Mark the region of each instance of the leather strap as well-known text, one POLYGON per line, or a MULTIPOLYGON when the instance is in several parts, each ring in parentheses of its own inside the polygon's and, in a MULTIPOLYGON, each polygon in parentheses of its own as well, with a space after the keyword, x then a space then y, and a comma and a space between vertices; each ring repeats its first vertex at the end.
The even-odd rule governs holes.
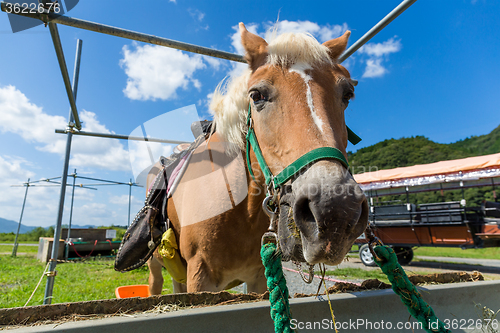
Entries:
MULTIPOLYGON (((250 148, 253 149, 260 167, 264 175, 266 184, 269 187, 271 183, 274 189, 275 189, 281 186, 308 165, 322 159, 334 159, 339 161, 348 169, 349 165, 347 160, 339 149, 332 147, 320 147, 306 153, 289 165, 276 176, 273 176, 265 160, 257 140, 253 127, 251 115, 251 105, 249 104, 248 116, 247 120, 248 130, 246 137, 246 150, 247 166, 252 177, 255 181, 255 178, 250 161, 250 148)), ((358 143, 361 139, 347 127, 348 135, 349 140, 354 144, 358 143)))

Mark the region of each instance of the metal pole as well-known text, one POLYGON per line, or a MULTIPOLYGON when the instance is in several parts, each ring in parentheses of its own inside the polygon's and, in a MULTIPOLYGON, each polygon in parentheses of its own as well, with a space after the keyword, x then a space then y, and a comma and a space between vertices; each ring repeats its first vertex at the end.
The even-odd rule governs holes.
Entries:
POLYGON ((68 259, 69 251, 69 243, 71 230, 72 222, 73 205, 74 201, 75 184, 76 180, 76 169, 74 169, 74 171, 73 175, 71 175, 73 178, 72 191, 71 204, 69 221, 67 234, 65 248, 65 257, 66 261, 68 259))
MULTIPOLYGON (((245 63, 244 57, 240 55, 199 46, 156 36, 110 26, 83 20, 61 15, 56 15, 52 13, 47 14, 31 13, 15 13, 18 15, 39 19, 46 23, 51 22, 115 36, 173 48, 185 51, 197 53, 219 58, 245 63)), ((339 57, 338 62, 341 63, 368 41, 409 7, 417 0, 405 0, 392 11, 357 41, 345 52, 339 57)), ((5 12, 8 10, 5 2, 1 2, 1 10, 5 12)))
MULTIPOLYGON (((70 104, 71 108, 72 115, 74 120, 70 120, 70 127, 72 127, 71 123, 74 121, 77 129, 80 130, 81 126, 76 105, 76 96, 73 92, 74 90, 71 85, 66 64, 62 47, 57 26, 56 24, 49 22, 49 28, 54 46, 59 64, 64 83, 70 104)), ((73 79, 73 85, 75 82, 73 79)))
MULTIPOLYGON (((244 57, 240 55, 182 42, 147 34, 137 32, 125 29, 83 20, 61 15, 57 15, 52 13, 45 14, 35 13, 15 13, 15 14, 42 20, 45 23, 50 22, 60 24, 91 31, 143 42, 172 48, 181 50, 205 55, 239 62, 246 63, 244 57)), ((5 12, 7 11, 6 3, 1 1, 1 10, 5 12)))
POLYGON ((30 181, 29 177, 28 180, 26 184, 26 189, 22 207, 22 209, 21 213, 17 230, 12 253, 12 257, 16 257, 17 253, 18 241, 18 237, 20 230, 23 214, 29 186, 30 182, 30 181))
POLYGON ((418 0, 404 0, 393 10, 380 21, 371 29, 364 35, 358 40, 347 50, 338 58, 338 63, 341 63, 345 60, 366 43, 373 37, 390 23, 414 3, 418 0))
POLYGON ((129 195, 128 212, 128 228, 130 225, 130 221, 131 205, 131 189, 133 184, 131 179, 130 178, 129 185, 129 195))
POLYGON ((497 195, 496 193, 494 180, 495 179, 491 178, 492 187, 493 197, 495 202, 497 202, 497 195))
POLYGON ((77 135, 97 137, 117 139, 130 140, 139 141, 158 142, 162 143, 175 144, 189 143, 191 142, 184 141, 168 140, 153 138, 122 135, 114 134, 103 133, 80 131, 76 131, 69 129, 65 130, 59 129, 55 129, 55 133, 61 134, 65 134, 71 131, 73 135, 77 135))
MULTIPOLYGON (((67 137, 65 157, 61 182, 61 186, 59 202, 59 207, 56 225, 54 234, 54 238, 51 257, 47 274, 47 280, 44 298, 44 304, 51 304, 55 275, 56 274, 55 269, 56 268, 59 249, 59 241, 61 230, 66 186, 67 182, 68 168, 71 149, 72 133, 68 132, 67 137)), ((71 92, 71 97, 76 99, 78 85, 77 85, 80 67, 81 50, 82 46, 82 41, 78 38, 77 43, 75 65, 73 79, 73 88, 71 92)), ((72 122, 74 113, 72 108, 70 111, 69 119, 70 127, 72 122)), ((56 32, 55 24, 49 23, 51 34, 55 31, 56 32)), ((53 36, 53 40, 57 53, 57 44, 61 42, 53 36)), ((62 50, 60 43, 59 48, 62 50)))

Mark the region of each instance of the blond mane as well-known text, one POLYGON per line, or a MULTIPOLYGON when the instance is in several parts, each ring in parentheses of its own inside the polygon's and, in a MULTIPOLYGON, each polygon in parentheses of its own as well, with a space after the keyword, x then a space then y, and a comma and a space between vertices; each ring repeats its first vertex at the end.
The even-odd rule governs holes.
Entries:
MULTIPOLYGON (((249 80, 251 73, 247 68, 243 74, 235 78, 231 78, 227 84, 221 82, 216 89, 212 98, 210 109, 214 111, 214 118, 216 129, 219 135, 226 141, 234 144, 241 149, 245 149, 245 141, 244 137, 247 131, 246 119, 248 110, 249 100, 247 92, 249 80)), ((267 64, 287 68, 295 64, 302 63, 310 65, 312 67, 322 64, 333 64, 327 47, 319 43, 312 35, 303 33, 283 33, 272 40, 268 46, 268 53, 267 64)))

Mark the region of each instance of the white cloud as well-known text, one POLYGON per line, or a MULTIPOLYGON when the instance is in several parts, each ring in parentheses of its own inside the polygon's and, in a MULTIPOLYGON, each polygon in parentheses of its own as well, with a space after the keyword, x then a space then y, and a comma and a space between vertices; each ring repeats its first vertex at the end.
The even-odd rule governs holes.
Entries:
MULTIPOLYGON (((26 187, 11 187, 11 185, 22 185, 30 178, 31 182, 35 180, 35 173, 27 169, 34 166, 22 157, 14 156, 0 156, 0 192, 0 205, 2 208, 0 216, 18 222, 22 207, 24 196, 26 192, 26 187)), ((30 187, 27 194, 25 210, 23 216, 23 225, 40 225, 40 221, 54 216, 57 197, 58 187, 30 187)))
POLYGON ((206 67, 200 55, 189 55, 178 50, 160 46, 147 45, 141 46, 135 41, 130 48, 127 44, 123 48, 124 58, 120 60, 120 64, 124 69, 128 77, 126 87, 123 91, 128 98, 136 100, 154 100, 158 99, 167 100, 177 98, 176 90, 180 88, 187 89, 190 83, 195 85, 201 86, 193 77, 195 71, 206 67))
POLYGON ((400 51, 402 47, 401 40, 395 40, 396 36, 382 43, 369 43, 360 48, 358 52, 367 54, 368 55, 376 57, 381 57, 387 55, 391 53, 395 53, 400 51))
MULTIPOLYGON (((10 132, 18 135, 26 141, 35 144, 37 150, 61 155, 65 154, 66 136, 53 132, 58 128, 62 129, 66 127, 66 119, 61 116, 50 115, 44 112, 42 108, 30 102, 24 94, 13 86, 0 87, 0 132, 5 133, 10 132)), ((72 144, 72 157, 70 162, 73 167, 96 167, 111 170, 130 170, 128 159, 128 153, 118 140, 74 136, 72 144)), ((95 113, 83 110, 80 114, 80 118, 83 124, 83 130, 88 131, 106 133, 112 133, 105 126, 98 121, 95 113)))
POLYGON ((209 114, 214 115, 214 111, 210 109, 210 104, 212 100, 214 93, 215 92, 210 92, 212 93, 207 94, 206 98, 199 99, 197 102, 197 106, 206 110, 209 114))
MULTIPOLYGON (((77 167, 95 167, 110 170, 121 170, 128 171, 130 168, 128 152, 120 141, 115 139, 106 139, 94 137, 73 136, 72 151, 70 165, 77 167)), ((113 133, 104 125, 99 122, 95 113, 84 110, 80 113, 80 117, 84 125, 82 129, 84 131, 104 133, 113 133)))
POLYGON ((402 47, 401 40, 395 40, 396 36, 395 36, 384 42, 380 43, 369 43, 360 48, 358 52, 361 54, 365 54, 368 55, 368 59, 366 61, 366 65, 365 70, 362 77, 371 78, 380 77, 384 75, 389 71, 384 67, 383 62, 387 60, 389 54, 399 52, 402 47))
POLYGON ((207 62, 210 66, 214 68, 216 71, 219 70, 221 65, 222 65, 222 61, 221 59, 209 56, 203 55, 203 60, 207 62))
POLYGON ((4 156, 0 156, 0 178, 3 182, 11 184, 20 183, 28 180, 26 179, 31 178, 35 175, 33 172, 23 169, 23 165, 29 165, 29 162, 24 159, 20 157, 4 156))
POLYGON ((210 109, 210 104, 214 95, 214 92, 210 92, 212 93, 207 94, 207 97, 205 101, 204 102, 205 106, 209 112, 210 114, 214 115, 214 111, 210 109))
POLYGON ((83 223, 79 221, 85 220, 84 224, 97 225, 97 226, 102 225, 102 219, 111 219, 116 217, 117 213, 111 209, 107 204, 101 203, 92 202, 78 207, 74 207, 74 216, 78 217, 74 223, 83 224, 83 223))
POLYGON ((381 58, 376 58, 374 59, 368 59, 366 62, 366 66, 365 71, 363 75, 363 77, 371 78, 376 77, 380 77, 384 75, 387 71, 381 64, 382 60, 381 58))
MULTIPOLYGON (((129 195, 127 194, 128 195, 115 196, 111 196, 109 199, 109 203, 116 205, 124 205, 128 206, 129 200, 129 195)), ((143 204, 143 200, 139 200, 139 199, 132 195, 130 198, 131 204, 143 204)))
POLYGON ((64 117, 49 115, 43 112, 42 108, 30 102, 28 98, 20 91, 10 84, 10 86, 0 87, 0 131, 3 133, 10 132, 20 135, 25 141, 33 143, 39 143, 45 145, 37 147, 42 150, 56 143, 59 135, 54 132, 54 128, 65 128, 66 124, 64 117))
POLYGON ((193 17, 196 20, 200 22, 204 19, 205 15, 206 14, 200 11, 201 10, 189 8, 188 11, 188 12, 192 18, 193 17))

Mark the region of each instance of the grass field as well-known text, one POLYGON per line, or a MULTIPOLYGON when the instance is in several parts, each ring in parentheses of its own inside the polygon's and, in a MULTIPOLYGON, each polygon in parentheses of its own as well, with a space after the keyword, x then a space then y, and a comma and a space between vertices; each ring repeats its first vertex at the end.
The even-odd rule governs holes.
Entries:
POLYGON ((414 249, 414 256, 438 256, 447 257, 466 258, 489 259, 500 259, 500 248, 496 247, 496 248, 470 249, 463 250, 459 248, 435 247, 420 247, 414 249))
MULTIPOLYGON (((38 251, 38 247, 34 246, 24 246, 21 244, 18 245, 17 253, 36 254, 38 251)), ((13 247, 14 246, 8 245, 0 245, 0 253, 12 253, 13 247)))
MULTIPOLYGON (((72 263, 62 263, 57 265, 57 274, 54 287, 52 304, 81 301, 107 299, 115 298, 114 292, 117 286, 139 284, 147 284, 148 271, 146 266, 131 272, 123 273, 116 272, 113 268, 113 259, 99 259, 98 260, 72 263)), ((45 268, 45 264, 40 262, 32 255, 27 256, 21 255, 13 258, 9 255, 1 255, 0 260, 0 308, 24 306, 38 282, 45 268)), ((33 298, 28 305, 41 305, 43 301, 46 279, 44 278, 33 298)), ((171 283, 165 272, 164 294, 173 292, 171 283)))
MULTIPOLYGON (((115 298, 114 291, 116 287, 125 285, 140 284, 147 284, 148 272, 145 266, 132 272, 122 273, 113 270, 113 259, 99 259, 90 261, 58 264, 56 269, 58 273, 55 279, 53 304, 61 303, 115 298)), ((18 256, 14 258, 10 256, 12 245, 0 245, 0 253, 6 253, 0 256, 0 308, 24 306, 39 280, 45 268, 45 264, 41 263, 35 258, 38 250, 37 246, 26 246, 21 243, 18 248, 18 256)), ((443 248, 422 247, 414 249, 416 256, 436 256, 470 258, 500 259, 500 248, 474 249, 462 250, 458 248, 443 248)), ((365 279, 376 278, 384 282, 388 282, 384 274, 377 270, 366 270, 358 268, 344 268, 328 271, 326 275, 332 275, 342 278, 354 278, 365 279)), ((43 303, 43 296, 45 288, 46 279, 44 278, 33 298, 28 305, 39 305, 43 303)), ((171 282, 164 270, 165 281, 163 294, 172 292, 171 282)), ((350 254, 356 256, 356 252, 350 254)), ((427 274, 420 271, 419 274, 427 274)), ((353 247, 357 250, 357 246, 353 247)))
MULTIPOLYGON (((428 256, 464 258, 492 259, 496 259, 500 260, 500 247, 496 247, 477 249, 469 249, 463 250, 457 247, 413 247, 415 257, 416 256, 428 256)), ((351 257, 357 257, 358 253, 352 252, 348 255, 351 257)), ((352 247, 352 251, 358 251, 358 247, 359 246, 355 245, 352 247)))

